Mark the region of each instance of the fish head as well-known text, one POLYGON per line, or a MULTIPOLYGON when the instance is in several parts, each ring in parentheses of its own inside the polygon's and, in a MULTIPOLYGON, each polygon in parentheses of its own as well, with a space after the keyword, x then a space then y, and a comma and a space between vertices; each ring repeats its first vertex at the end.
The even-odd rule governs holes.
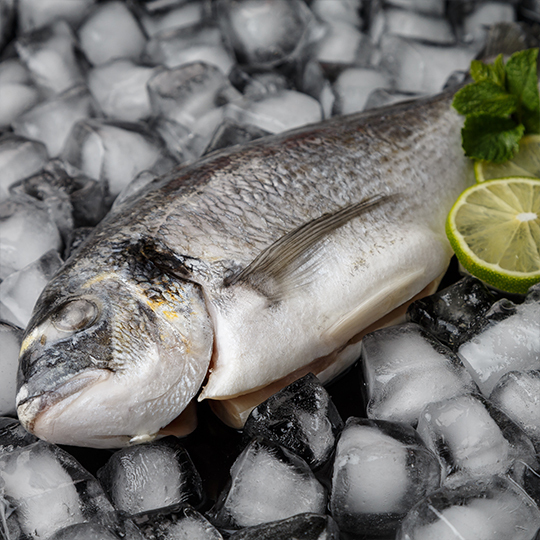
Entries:
POLYGON ((16 402, 19 419, 25 428, 39 437, 52 443, 97 447, 120 447, 153 439, 160 430, 179 415, 198 391, 206 375, 213 347, 213 332, 200 286, 189 281, 162 276, 158 279, 135 279, 117 272, 93 273, 90 278, 85 271, 75 272, 67 269, 50 282, 39 299, 23 340, 19 361, 18 390, 16 402))

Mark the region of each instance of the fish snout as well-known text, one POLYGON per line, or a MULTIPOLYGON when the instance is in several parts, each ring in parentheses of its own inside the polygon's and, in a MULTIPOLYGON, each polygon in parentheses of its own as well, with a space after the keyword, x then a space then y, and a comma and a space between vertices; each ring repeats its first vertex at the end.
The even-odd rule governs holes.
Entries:
POLYGON ((16 397, 16 404, 17 414, 21 423, 26 430, 45 440, 53 442, 54 420, 81 392, 104 378, 107 374, 101 370, 96 370, 82 373, 57 386, 54 390, 43 391, 42 382, 39 377, 35 377, 21 385, 16 397))

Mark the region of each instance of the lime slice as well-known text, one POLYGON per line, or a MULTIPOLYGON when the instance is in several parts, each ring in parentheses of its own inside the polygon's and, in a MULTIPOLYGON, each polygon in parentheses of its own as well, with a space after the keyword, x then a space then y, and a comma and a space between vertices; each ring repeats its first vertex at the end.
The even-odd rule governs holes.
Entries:
POLYGON ((540 280, 540 179, 511 177, 493 180, 474 185, 463 192, 457 200, 449 213, 446 224, 447 235, 457 257, 465 269, 487 283, 501 290, 514 293, 526 293, 529 287, 540 280))
POLYGON ((479 160, 475 161, 474 168, 476 181, 479 182, 496 178, 511 177, 533 177, 540 178, 540 135, 529 135, 522 138, 519 144, 519 150, 513 158, 503 163, 499 164, 492 163, 479 160))

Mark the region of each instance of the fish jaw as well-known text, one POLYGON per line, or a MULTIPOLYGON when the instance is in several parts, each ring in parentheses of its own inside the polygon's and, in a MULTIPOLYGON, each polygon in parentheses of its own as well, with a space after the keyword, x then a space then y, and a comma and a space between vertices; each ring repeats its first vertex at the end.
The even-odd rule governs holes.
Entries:
POLYGON ((202 294, 197 285, 179 282, 166 290, 168 302, 156 301, 156 288, 152 287, 153 296, 148 297, 140 286, 110 272, 85 280, 67 294, 60 294, 58 289, 63 280, 53 281, 45 291, 40 303, 52 307, 48 310, 38 307, 39 317, 30 323, 21 348, 17 403, 17 411, 24 428, 51 443, 105 448, 122 447, 151 440, 184 410, 199 389, 206 374, 213 347, 213 333, 202 294), (82 328, 70 329, 70 324, 76 323, 83 317, 82 328))

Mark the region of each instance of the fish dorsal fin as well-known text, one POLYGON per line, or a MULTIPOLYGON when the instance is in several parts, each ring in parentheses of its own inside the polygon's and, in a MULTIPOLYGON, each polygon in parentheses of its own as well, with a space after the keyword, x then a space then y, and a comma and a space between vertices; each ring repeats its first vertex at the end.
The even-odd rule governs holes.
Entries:
POLYGON ((285 293, 310 281, 309 277, 316 269, 316 263, 309 264, 308 262, 317 244, 333 231, 341 227, 353 219, 359 217, 371 209, 395 197, 392 195, 376 195, 355 204, 349 205, 333 213, 326 213, 286 234, 264 250, 245 268, 225 280, 225 286, 229 287, 241 283, 249 284, 260 291, 271 299, 277 301, 285 293))

